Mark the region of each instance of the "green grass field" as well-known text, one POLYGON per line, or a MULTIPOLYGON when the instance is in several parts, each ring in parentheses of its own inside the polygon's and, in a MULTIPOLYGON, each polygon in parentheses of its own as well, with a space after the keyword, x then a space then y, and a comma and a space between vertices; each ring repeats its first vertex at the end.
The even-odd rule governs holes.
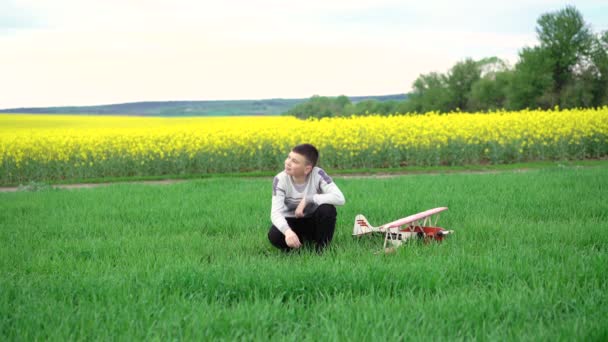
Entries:
POLYGON ((0 193, 0 340, 171 340, 175 339, 368 340, 565 340, 603 341, 608 340, 608 162, 592 167, 554 167, 524 172, 506 171, 500 173, 411 175, 392 178, 336 178, 348 202, 339 209, 336 234, 331 249, 321 256, 309 251, 284 255, 272 249, 266 238, 269 222, 271 178, 210 178, 169 185, 120 184, 90 189, 0 193), (373 225, 439 206, 449 206, 438 223, 457 232, 442 244, 410 244, 389 255, 376 254, 381 248, 381 239, 354 240, 350 235, 355 214, 364 213, 373 225))

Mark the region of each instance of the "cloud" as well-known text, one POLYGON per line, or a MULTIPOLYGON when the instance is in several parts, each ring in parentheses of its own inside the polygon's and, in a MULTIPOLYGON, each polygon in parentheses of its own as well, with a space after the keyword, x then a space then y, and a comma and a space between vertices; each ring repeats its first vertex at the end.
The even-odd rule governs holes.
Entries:
POLYGON ((495 55, 515 64, 519 49, 536 44, 534 28, 535 14, 562 8, 562 1, 544 1, 530 5, 524 0, 515 0, 515 4, 466 1, 451 6, 436 0, 420 2, 391 0, 337 1, 314 0, 285 3, 279 0, 239 1, 151 0, 113 0, 99 1, 57 0, 51 1, 16 0, 2 4, 11 4, 11 12, 36 19, 40 26, 13 30, 10 34, 0 35, 0 95, 0 107, 92 104, 146 100, 265 98, 272 97, 307 97, 313 95, 363 95, 407 92, 417 75, 434 71, 445 72, 456 62, 468 57, 478 59, 495 55))
MULTIPOLYGON (((19 106, 79 105, 150 100, 266 98, 273 97, 307 97, 314 94, 331 95, 345 94, 350 95, 383 94, 407 92, 415 78, 421 73, 436 71, 444 72, 457 61, 467 56, 478 58, 490 55, 481 51, 474 55, 475 47, 473 43, 484 45, 496 40, 496 36, 471 33, 467 36, 456 32, 428 32, 421 34, 413 31, 400 37, 404 43, 395 45, 390 38, 372 43, 373 36, 361 37, 336 44, 295 41, 283 41, 230 44, 212 35, 203 37, 197 32, 182 32, 176 37, 173 32, 160 31, 140 32, 105 32, 57 30, 42 30, 23 33, 18 37, 0 39, 0 43, 6 53, 0 56, 0 73, 11 85, 2 91, 5 103, 0 103, 0 107, 19 106)), ((518 45, 518 37, 511 38, 502 40, 507 52, 512 45, 518 45)))
POLYGON ((42 22, 30 11, 28 9, 21 6, 16 2, 11 0, 3 0, 0 4, 0 33, 22 29, 40 27, 42 22))

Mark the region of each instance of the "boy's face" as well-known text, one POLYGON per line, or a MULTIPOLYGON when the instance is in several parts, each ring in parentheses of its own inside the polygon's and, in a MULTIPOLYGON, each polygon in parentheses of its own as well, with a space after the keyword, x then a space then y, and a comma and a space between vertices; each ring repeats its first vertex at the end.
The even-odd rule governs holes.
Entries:
POLYGON ((300 177, 305 176, 312 171, 312 166, 304 156, 293 151, 289 153, 289 154, 285 161, 285 172, 289 175, 293 177, 300 177))

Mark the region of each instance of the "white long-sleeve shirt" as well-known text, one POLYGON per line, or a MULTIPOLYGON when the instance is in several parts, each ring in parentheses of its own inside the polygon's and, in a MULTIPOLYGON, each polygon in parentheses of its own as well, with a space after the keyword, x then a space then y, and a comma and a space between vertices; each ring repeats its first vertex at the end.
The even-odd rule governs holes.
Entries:
POLYGON ((286 217, 295 217, 295 210, 303 198, 306 197, 306 207, 304 211, 305 217, 311 216, 318 206, 323 204, 342 205, 346 202, 344 196, 338 187, 322 168, 314 167, 308 176, 305 184, 299 185, 295 184, 292 178, 283 171, 276 175, 273 181, 273 187, 271 213, 271 218, 272 224, 284 233, 289 228, 286 217))

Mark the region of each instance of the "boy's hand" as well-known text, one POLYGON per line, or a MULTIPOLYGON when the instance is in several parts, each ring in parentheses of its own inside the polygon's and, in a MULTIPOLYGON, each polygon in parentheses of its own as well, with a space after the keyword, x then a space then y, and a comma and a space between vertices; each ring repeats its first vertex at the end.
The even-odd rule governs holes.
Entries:
POLYGON ((301 247, 301 243, 296 233, 291 230, 292 229, 287 229, 285 232, 285 241, 288 246, 292 248, 297 248, 301 247))
POLYGON ((304 217, 304 210, 306 206, 306 199, 304 198, 302 198, 301 202, 300 202, 295 211, 295 214, 296 218, 300 218, 304 217))

